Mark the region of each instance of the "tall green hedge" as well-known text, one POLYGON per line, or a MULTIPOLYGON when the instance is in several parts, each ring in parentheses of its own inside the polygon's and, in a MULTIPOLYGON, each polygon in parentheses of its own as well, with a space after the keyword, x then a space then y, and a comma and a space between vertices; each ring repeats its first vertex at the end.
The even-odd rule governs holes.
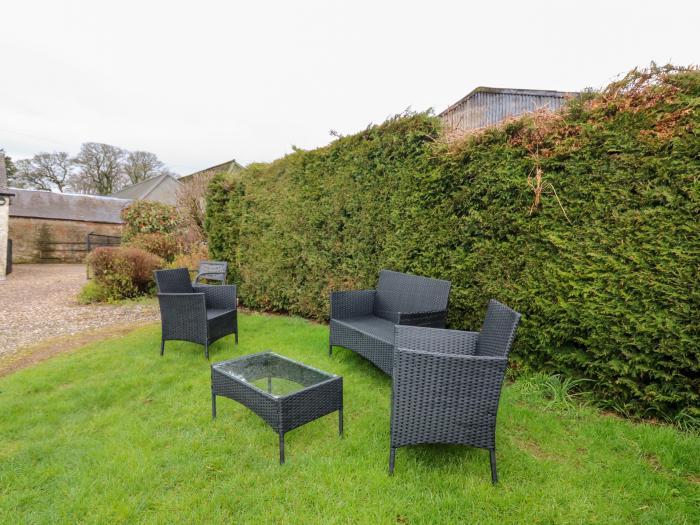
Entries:
POLYGON ((448 324, 454 328, 478 330, 488 298, 495 297, 525 314, 512 359, 513 366, 588 378, 602 400, 624 413, 669 418, 700 418, 700 75, 697 71, 666 68, 634 73, 600 92, 575 99, 560 116, 534 114, 454 142, 441 136, 439 120, 424 114, 400 116, 312 151, 297 151, 270 164, 257 164, 231 176, 219 176, 212 184, 206 213, 211 255, 231 261, 243 303, 250 307, 290 312, 318 319, 328 318, 328 291, 375 286, 378 269, 386 268, 449 279, 453 283, 448 324))

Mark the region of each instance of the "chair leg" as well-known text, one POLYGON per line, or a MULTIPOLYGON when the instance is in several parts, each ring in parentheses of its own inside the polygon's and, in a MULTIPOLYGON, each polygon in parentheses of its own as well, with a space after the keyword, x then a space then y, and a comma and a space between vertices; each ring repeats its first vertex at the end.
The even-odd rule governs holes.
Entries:
POLYGON ((496 462, 495 449, 491 449, 489 450, 490 456, 490 462, 491 470, 492 482, 494 485, 498 483, 498 480, 496 466, 496 462))
POLYGON ((209 359, 209 347, 208 343, 209 342, 205 343, 205 356, 208 361, 209 359))
POLYGON ((163 338, 161 341, 161 346, 160 355, 162 356, 164 355, 164 351, 165 341, 163 338))
POLYGON ((212 391, 212 418, 216 418, 216 396, 214 393, 214 391, 212 391))
POLYGON ((395 461, 395 453, 396 449, 393 447, 390 448, 389 469, 389 475, 393 475, 394 471, 395 461))
POLYGON ((280 461, 280 465, 283 465, 285 462, 284 440, 284 433, 280 431, 279 436, 279 449, 280 461))
POLYGON ((329 356, 332 356, 332 352, 333 346, 331 342, 329 342, 329 356))
POLYGON ((235 343, 237 346, 238 342, 238 333, 236 330, 235 335, 235 343))

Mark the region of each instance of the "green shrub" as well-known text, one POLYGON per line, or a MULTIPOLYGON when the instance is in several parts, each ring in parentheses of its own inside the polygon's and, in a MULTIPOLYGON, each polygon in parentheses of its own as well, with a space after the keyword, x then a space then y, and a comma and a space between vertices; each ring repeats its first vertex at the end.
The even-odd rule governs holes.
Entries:
POLYGON ((178 240, 175 236, 161 233, 139 233, 132 236, 127 243, 128 246, 141 249, 158 256, 168 262, 172 262, 181 251, 181 247, 178 240))
POLYGON ((99 292, 100 296, 109 301, 136 297, 153 293, 154 288, 153 271, 163 267, 165 263, 160 257, 137 248, 127 247, 111 248, 101 247, 93 251, 87 259, 92 268, 95 282, 101 290, 88 290, 87 294, 95 295, 99 292))
POLYGON ((128 241, 134 236, 138 234, 149 234, 153 233, 168 234, 175 234, 180 224, 180 219, 176 208, 166 204, 152 201, 138 200, 123 209, 121 215, 125 223, 124 225, 123 234, 124 241, 128 241))
POLYGON ((700 417, 700 163, 700 72, 662 68, 634 73, 597 94, 591 93, 572 101, 560 115, 533 114, 452 143, 440 136, 438 119, 422 114, 398 117, 313 151, 297 151, 270 164, 254 165, 232 176, 218 176, 210 186, 206 219, 211 257, 230 261, 243 303, 250 307, 286 311, 323 320, 328 314, 329 290, 372 287, 382 267, 452 280, 449 320, 451 328, 479 329, 489 297, 498 298, 524 314, 511 362, 514 368, 588 379, 586 387, 622 413, 673 418, 683 412, 685 420, 700 417))
POLYGON ((90 304, 95 303, 108 302, 110 299, 108 291, 99 283, 94 279, 89 281, 83 286, 78 295, 78 302, 82 304, 90 304))

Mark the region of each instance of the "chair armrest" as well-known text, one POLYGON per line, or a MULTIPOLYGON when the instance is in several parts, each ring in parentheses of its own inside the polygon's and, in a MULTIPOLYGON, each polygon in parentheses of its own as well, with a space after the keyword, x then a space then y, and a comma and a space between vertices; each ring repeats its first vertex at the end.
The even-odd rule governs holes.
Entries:
MULTIPOLYGON (((190 313, 196 315, 199 309, 205 312, 205 297, 203 293, 158 293, 157 295, 162 316, 180 315, 190 313)), ((206 321, 206 312, 203 317, 206 321)))
POLYGON ((419 377, 426 381, 440 381, 443 377, 448 384, 458 384, 468 380, 477 380, 485 390, 489 386, 498 386, 499 390, 507 365, 507 357, 501 357, 451 354, 439 352, 406 349, 397 347, 394 353, 394 368, 393 383, 397 384, 397 371, 399 387, 407 380, 412 383, 415 378, 419 377))
POLYGON ((447 315, 447 310, 437 310, 435 311, 413 312, 399 312, 396 324, 401 325, 423 326, 427 327, 444 328, 446 323, 447 315))
POLYGON ((200 278, 210 279, 223 282, 221 283, 226 285, 226 276, 223 277, 223 279, 220 277, 205 277, 208 276, 221 276, 224 272, 204 272, 202 273, 198 273, 193 282, 193 286, 196 286, 198 283, 200 278))
POLYGON ((507 364, 507 358, 501 357, 448 354, 443 353, 412 350, 396 347, 394 354, 394 362, 392 380, 393 395, 399 398, 411 397, 415 394, 428 396, 437 406, 444 401, 445 396, 451 397, 470 396, 483 399, 495 395, 495 402, 497 403, 507 364))
POLYGON ((158 293, 158 299, 160 308, 163 334, 163 339, 177 339, 201 341, 206 341, 208 332, 205 297, 203 293, 158 293))
POLYGON ((206 307, 216 309, 237 309, 237 285, 220 285, 216 286, 200 285, 194 285, 193 288, 195 292, 204 294, 206 307))
POLYGON ((479 332, 474 332, 404 325, 395 325, 395 347, 437 353, 464 355, 472 355, 476 352, 476 348, 479 340, 479 332))
MULTIPOLYGON (((400 446, 414 442, 426 442, 420 432, 426 424, 438 425, 442 422, 466 429, 495 424, 502 384, 508 360, 504 357, 460 355, 410 350, 396 347, 394 354, 394 364, 392 374, 392 402, 391 429, 392 443, 400 446), (416 435, 407 435, 406 426, 416 431, 416 435)), ((436 429, 428 429, 431 434, 436 429)), ((485 447, 488 443, 477 445, 485 447)))
POLYGON ((341 291, 331 292, 330 297, 330 315, 331 319, 340 319, 368 315, 372 315, 376 293, 375 290, 360 290, 358 291, 341 291))

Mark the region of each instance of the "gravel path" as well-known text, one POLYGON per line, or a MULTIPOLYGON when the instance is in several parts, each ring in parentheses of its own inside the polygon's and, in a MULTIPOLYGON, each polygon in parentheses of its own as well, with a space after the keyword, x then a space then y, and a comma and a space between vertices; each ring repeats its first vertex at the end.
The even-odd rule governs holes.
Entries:
POLYGON ((159 318, 157 304, 99 305, 79 305, 76 296, 86 280, 84 264, 24 264, 14 266, 13 273, 4 281, 0 281, 0 360, 12 357, 25 347, 33 346, 44 340, 59 336, 73 335, 101 328, 154 321, 159 318))

